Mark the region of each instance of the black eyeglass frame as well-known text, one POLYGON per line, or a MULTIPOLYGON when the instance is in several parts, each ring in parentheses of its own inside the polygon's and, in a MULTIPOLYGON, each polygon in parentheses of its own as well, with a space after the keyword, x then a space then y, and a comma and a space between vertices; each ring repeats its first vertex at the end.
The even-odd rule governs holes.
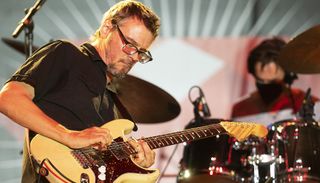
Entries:
POLYGON ((139 62, 143 64, 147 63, 153 60, 152 56, 150 52, 150 51, 144 49, 144 50, 139 49, 133 44, 128 41, 125 37, 118 25, 119 24, 114 24, 114 25, 117 29, 121 39, 124 45, 122 47, 122 51, 129 55, 134 55, 132 54, 138 53, 140 57, 141 58, 142 58, 139 62), (132 49, 133 47, 133 51, 129 52, 126 48, 132 49), (144 58, 146 58, 147 59, 142 59, 144 58))

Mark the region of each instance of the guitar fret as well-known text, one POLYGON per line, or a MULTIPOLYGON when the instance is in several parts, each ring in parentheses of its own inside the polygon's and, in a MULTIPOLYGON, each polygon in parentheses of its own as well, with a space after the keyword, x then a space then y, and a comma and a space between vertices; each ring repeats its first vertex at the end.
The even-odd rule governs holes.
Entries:
POLYGON ((217 133, 213 133, 209 127, 208 132, 212 135, 216 134, 217 133))
POLYGON ((165 146, 166 144, 166 142, 164 138, 163 137, 159 137, 159 138, 161 142, 161 147, 165 146))
POLYGON ((192 139, 196 139, 195 135, 194 137, 195 132, 191 132, 190 135, 192 138, 192 139))
POLYGON ((163 139, 166 145, 170 145, 171 143, 168 142, 166 137, 163 137, 163 139))
POLYGON ((201 131, 204 135, 206 138, 206 134, 204 129, 203 131, 201 131))
POLYGON ((186 134, 182 134, 182 136, 186 138, 186 141, 189 141, 189 139, 187 135, 186 134))
POLYGON ((171 145, 175 143, 172 141, 172 137, 169 135, 164 135, 164 137, 167 143, 167 145, 171 145))
POLYGON ((152 140, 148 138, 147 140, 146 138, 146 140, 148 144, 151 148, 152 149, 156 148, 156 146, 152 140))
POLYGON ((197 131, 194 131, 195 133, 198 137, 199 138, 201 138, 201 135, 198 134, 197 131))
POLYGON ((183 139, 185 138, 182 133, 181 131, 179 137, 181 140, 181 142, 184 142, 188 139, 183 139))
POLYGON ((191 133, 193 132, 186 132, 186 137, 189 137, 188 140, 189 141, 194 139, 191 133))
POLYGON ((178 141, 174 135, 173 138, 176 142, 177 143, 179 143, 179 139, 178 141))
POLYGON ((161 138, 159 141, 158 138, 155 138, 155 141, 157 145, 157 148, 162 147, 162 145, 161 138))
POLYGON ((167 138, 170 140, 171 144, 174 144, 173 140, 172 142, 172 137, 171 136, 167 138))

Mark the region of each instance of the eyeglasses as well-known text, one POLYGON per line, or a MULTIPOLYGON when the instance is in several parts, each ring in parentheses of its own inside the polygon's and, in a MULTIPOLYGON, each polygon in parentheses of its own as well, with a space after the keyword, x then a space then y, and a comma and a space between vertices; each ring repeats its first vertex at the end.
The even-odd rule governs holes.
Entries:
POLYGON ((116 27, 118 31, 122 41, 124 45, 122 47, 122 51, 129 55, 134 55, 132 54, 138 53, 139 57, 139 59, 138 61, 143 64, 147 63, 153 60, 151 53, 147 50, 143 49, 139 49, 134 45, 127 40, 117 24, 115 24, 116 27))

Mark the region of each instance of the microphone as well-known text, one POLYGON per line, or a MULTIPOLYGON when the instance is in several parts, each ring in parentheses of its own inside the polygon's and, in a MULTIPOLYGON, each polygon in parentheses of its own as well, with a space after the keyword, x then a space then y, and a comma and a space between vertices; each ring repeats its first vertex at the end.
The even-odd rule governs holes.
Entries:
POLYGON ((199 88, 200 92, 200 101, 202 108, 203 115, 206 117, 210 117, 211 115, 210 110, 205 98, 203 91, 199 88))
POLYGON ((208 117, 211 116, 210 110, 205 98, 204 94, 202 90, 199 86, 192 86, 189 91, 189 99, 194 106, 194 108, 193 110, 195 115, 195 119, 201 119, 200 113, 198 112, 201 112, 204 117, 208 117), (199 96, 194 100, 192 100, 191 96, 191 92, 194 88, 198 89, 199 93, 199 96))

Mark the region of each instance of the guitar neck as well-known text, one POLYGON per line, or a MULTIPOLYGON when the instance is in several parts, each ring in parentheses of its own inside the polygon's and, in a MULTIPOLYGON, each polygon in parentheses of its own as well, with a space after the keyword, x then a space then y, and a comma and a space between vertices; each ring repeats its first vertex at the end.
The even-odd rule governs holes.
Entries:
MULTIPOLYGON (((155 149, 168 146, 185 142, 188 142, 206 138, 222 134, 226 134, 227 132, 222 125, 218 124, 213 124, 209 125, 198 127, 187 129, 183 131, 175 132, 162 135, 155 136, 144 138, 143 139, 149 146, 151 149, 155 149)), ((129 156, 137 153, 135 149, 127 142, 126 142, 120 141, 122 142, 113 142, 108 148, 112 153, 114 155, 119 159, 127 158, 129 156)))
POLYGON ((142 139, 149 145, 151 149, 155 149, 172 145, 181 143, 186 142, 202 139, 218 135, 227 133, 223 127, 219 124, 213 124, 209 125, 187 129, 183 131, 175 132, 162 135, 154 136, 142 139))

